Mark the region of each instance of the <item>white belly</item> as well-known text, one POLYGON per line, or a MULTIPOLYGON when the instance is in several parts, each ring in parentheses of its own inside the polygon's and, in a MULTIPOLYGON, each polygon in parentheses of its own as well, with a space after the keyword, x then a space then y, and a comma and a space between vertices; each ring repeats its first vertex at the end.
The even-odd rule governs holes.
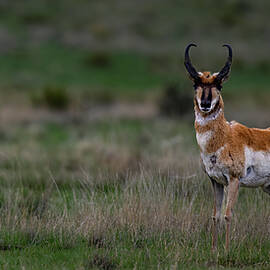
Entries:
POLYGON ((267 152, 263 151, 254 151, 253 149, 246 147, 245 150, 245 171, 243 176, 240 180, 240 184, 243 186, 251 187, 255 187, 269 185, 270 183, 270 151, 267 152))

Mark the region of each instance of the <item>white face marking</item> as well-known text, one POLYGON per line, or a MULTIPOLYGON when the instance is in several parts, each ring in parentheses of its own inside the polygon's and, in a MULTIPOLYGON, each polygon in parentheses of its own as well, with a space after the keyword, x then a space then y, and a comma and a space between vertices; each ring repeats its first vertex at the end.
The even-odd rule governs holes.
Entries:
POLYGON ((205 148, 207 144, 212 137, 212 131, 206 131, 208 132, 200 133, 196 133, 196 136, 198 144, 203 152, 204 150, 205 152, 205 148))
POLYGON ((202 108, 201 105, 201 100, 198 96, 197 98, 196 96, 197 102, 199 106, 200 111, 202 111, 204 113, 208 113, 213 110, 217 103, 219 99, 219 97, 215 98, 211 100, 211 105, 209 109, 205 110, 205 108, 202 108))
POLYGON ((247 186, 254 187, 261 186, 266 184, 270 184, 270 150, 269 152, 261 151, 254 151, 253 149, 246 146, 244 150, 245 156, 245 167, 244 169, 243 176, 240 180, 240 182, 243 186, 247 186))
POLYGON ((219 99, 219 97, 218 97, 214 99, 212 99, 211 106, 209 110, 210 111, 212 111, 216 105, 219 99))

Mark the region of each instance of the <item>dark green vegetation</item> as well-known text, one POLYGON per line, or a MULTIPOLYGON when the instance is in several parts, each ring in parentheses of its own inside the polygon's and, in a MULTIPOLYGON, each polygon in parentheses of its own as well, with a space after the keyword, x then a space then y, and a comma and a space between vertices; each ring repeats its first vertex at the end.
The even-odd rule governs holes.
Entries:
MULTIPOLYGON (((11 91, 15 89, 33 93, 29 96, 36 95, 48 87, 59 88, 66 88, 73 99, 78 91, 84 100, 86 96, 92 101, 109 102, 120 97, 126 99, 142 99, 150 93, 154 95, 163 89, 164 85, 180 80, 185 82, 186 74, 182 65, 184 47, 191 41, 198 43, 200 47, 192 49, 192 57, 199 70, 206 69, 216 71, 224 64, 225 50, 221 46, 224 42, 232 44, 235 53, 232 80, 226 91, 253 91, 256 87, 266 91, 270 70, 268 46, 269 28, 265 22, 268 18, 268 2, 259 3, 248 1, 226 1, 217 7, 208 1, 151 0, 136 6, 132 1, 89 1, 59 0, 55 1, 45 0, 11 1, 3 0, 0 4, 0 35, 1 39, 0 50, 1 61, 0 70, 0 88, 11 91)), ((186 90, 186 85, 182 82, 182 87, 186 90)))
POLYGON ((201 171, 193 127, 192 96, 193 90, 182 64, 184 47, 192 40, 200 46, 192 49, 192 59, 198 70, 207 69, 218 71, 224 63, 226 52, 220 45, 231 42, 235 56, 230 80, 224 87, 225 110, 229 120, 234 119, 249 125, 261 127, 270 126, 269 115, 270 96, 269 31, 267 23, 269 10, 267 1, 224 1, 215 5, 210 1, 151 0, 139 3, 135 1, 37 0, 0 1, 0 223, 0 267, 4 269, 252 269, 270 269, 270 243, 270 197, 260 190, 241 190, 232 225, 232 248, 227 255, 224 250, 224 229, 222 224, 218 254, 210 254, 212 193, 210 182, 201 171))

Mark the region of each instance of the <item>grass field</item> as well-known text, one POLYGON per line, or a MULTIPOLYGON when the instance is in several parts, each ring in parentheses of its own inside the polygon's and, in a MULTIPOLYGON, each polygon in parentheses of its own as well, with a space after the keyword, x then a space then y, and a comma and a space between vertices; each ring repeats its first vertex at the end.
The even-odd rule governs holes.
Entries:
MULTIPOLYGON (((10 69, 0 70, 2 89, 9 89, 1 92, 0 157, 0 264, 3 269, 222 269, 268 269, 270 265, 269 196, 260 190, 242 189, 234 216, 232 232, 232 248, 227 255, 224 249, 224 229, 222 224, 218 254, 212 254, 210 249, 211 231, 212 191, 209 181, 200 168, 198 151, 193 128, 192 98, 189 102, 190 110, 186 115, 174 118, 163 115, 160 111, 158 103, 169 82, 178 81, 182 92, 193 90, 183 72, 178 75, 173 71, 167 78, 165 70, 151 69, 151 57, 132 53, 117 53, 110 55, 111 66, 100 68, 92 65, 93 57, 82 51, 68 51, 62 57, 58 46, 44 48, 45 58, 34 53, 22 55, 21 65, 26 65, 32 81, 22 80, 20 60, 8 54, 3 60, 10 69), (56 65, 60 65, 58 76, 41 69, 47 58, 53 58, 56 65), (84 67, 86 58, 90 61, 90 73, 101 80, 91 79, 84 67), (73 74, 66 66, 73 62, 79 72, 73 74), (126 70, 130 65, 139 71, 135 75, 126 70), (66 100, 66 106, 57 108, 62 99, 66 100), (11 74, 15 74, 16 80, 12 80, 11 74), (116 85, 110 88, 112 80, 116 85)), ((230 81, 224 87, 225 109, 229 119, 236 119, 250 125, 265 127, 269 124, 269 95, 267 91, 268 73, 236 68, 230 81), (258 85, 262 91, 257 92, 258 85)))
POLYGON ((209 69, 216 73, 224 64, 226 52, 220 45, 230 42, 235 56, 229 81, 222 90, 225 103, 225 114, 229 120, 237 120, 249 126, 269 127, 270 88, 269 29, 267 23, 269 14, 268 1, 227 1, 214 5, 209 1, 151 0, 139 3, 132 1, 96 1, 50 0, 8 1, 0 1, 0 224, 0 269, 264 269, 270 269, 270 197, 259 189, 241 189, 232 224, 232 246, 227 254, 224 248, 225 229, 221 223, 218 253, 211 254, 211 229, 212 191, 210 182, 201 170, 193 125, 192 85, 183 67, 183 52, 187 43, 196 42, 200 46, 192 49, 192 59, 198 70, 209 69), (172 88, 176 93, 168 92, 172 88))
POLYGON ((211 185, 200 168, 191 120, 168 119, 157 115, 145 117, 109 116, 93 119, 81 115, 80 121, 65 117, 59 117, 58 112, 49 112, 33 108, 31 112, 25 113, 22 121, 19 115, 7 120, 9 125, 2 123, 1 130, 1 168, 0 172, 1 184, 0 200, 1 212, 0 249, 1 265, 3 269, 181 269, 225 269, 248 268, 268 269, 270 265, 269 256, 270 245, 269 238, 270 209, 268 195, 259 190, 241 190, 234 218, 232 232, 232 247, 228 255, 224 250, 224 230, 222 226, 218 254, 212 255, 210 249, 210 241, 212 197, 211 185))
MULTIPOLYGON (((0 147, 0 264, 3 269, 227 269, 268 269, 270 265, 270 219, 269 196, 260 190, 242 189, 234 215, 232 230, 232 247, 227 255, 224 249, 224 229, 222 224, 218 253, 212 254, 210 248, 211 236, 212 189, 209 181, 200 168, 198 151, 193 128, 192 99, 188 99, 190 110, 177 117, 169 117, 160 112, 159 103, 169 83, 178 82, 181 91, 192 97, 192 88, 183 70, 172 67, 169 75, 148 55, 126 52, 118 52, 96 56, 82 50, 71 50, 52 45, 23 54, 18 58, 9 53, 3 58, 6 68, 1 70, 0 147), (38 55, 41 50, 45 55, 38 55), (54 59, 54 64, 47 59, 54 59)), ((253 69, 235 67, 230 81, 224 86, 225 110, 229 120, 235 119, 250 125, 265 127, 269 125, 269 116, 268 70, 262 72, 257 66, 253 69)))

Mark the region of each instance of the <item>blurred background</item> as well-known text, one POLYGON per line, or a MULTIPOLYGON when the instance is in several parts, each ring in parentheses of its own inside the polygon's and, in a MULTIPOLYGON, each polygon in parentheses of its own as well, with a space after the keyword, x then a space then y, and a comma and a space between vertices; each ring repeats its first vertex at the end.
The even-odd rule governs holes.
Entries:
MULTIPOLYGON (((118 0, 105 1, 41 0, 0 0, 0 141, 4 168, 13 162, 27 163, 30 168, 42 164, 46 172, 52 170, 56 174, 80 175, 84 169, 95 178, 98 171, 125 174, 130 170, 136 171, 141 165, 166 170, 171 167, 182 173, 185 162, 179 163, 183 156, 187 164, 191 164, 190 159, 197 160, 198 153, 193 128, 193 88, 182 63, 185 46, 192 41, 199 45, 191 50, 191 58, 197 70, 218 72, 225 63, 228 51, 221 46, 225 43, 231 44, 234 56, 230 79, 224 86, 222 93, 225 101, 225 113, 228 120, 237 120, 249 126, 264 127, 270 126, 269 112, 270 98, 270 59, 269 55, 270 39, 270 28, 267 22, 270 5, 267 1, 230 0, 215 4, 209 1, 150 0, 146 1, 118 0)), ((59 179, 66 178, 60 175, 59 179)))
MULTIPOLYGON (((192 262, 213 265, 210 248, 211 187, 200 167, 198 148, 195 141, 193 103, 193 88, 182 63, 186 44, 193 42, 199 46, 191 49, 192 62, 198 71, 219 72, 227 59, 227 50, 221 46, 226 43, 233 47, 233 63, 230 78, 224 85, 222 92, 225 104, 225 115, 229 121, 233 119, 249 126, 270 127, 270 32, 269 19, 270 1, 233 0, 223 1, 197 0, 182 1, 172 0, 54 0, 0 0, 0 251, 1 265, 19 265, 23 268, 35 265, 40 270, 41 261, 50 270, 57 259, 60 267, 74 265, 74 269, 89 269, 93 266, 111 265, 125 269, 175 268, 180 261, 188 265, 192 262), (53 257, 56 249, 59 257, 53 257)), ((237 213, 238 221, 233 229, 236 245, 234 261, 230 262, 227 255, 220 256, 214 261, 226 266, 269 263, 269 202, 261 191, 241 190, 237 213), (257 251, 254 239, 262 251, 257 251)))
MULTIPOLYGON (((152 0, 135 2, 130 0, 123 1, 119 0, 105 1, 40 0, 14 1, 0 0, 0 54, 1 58, 0 73, 1 101, 1 118, 11 118, 36 119, 49 112, 66 119, 77 116, 79 120, 86 119, 120 117, 137 117, 148 118, 158 115, 183 117, 192 115, 192 86, 187 77, 183 65, 183 54, 185 46, 190 42, 198 43, 198 48, 193 48, 191 53, 194 65, 200 70, 218 71, 226 60, 227 52, 221 45, 228 42, 233 47, 234 59, 230 81, 224 86, 224 92, 226 108, 231 105, 243 115, 233 115, 237 120, 254 121, 252 116, 245 117, 244 110, 249 106, 248 113, 258 105, 261 109, 269 106, 268 90, 270 31, 267 21, 270 4, 266 1, 259 2, 240 0, 231 0, 215 5, 210 1, 202 1, 152 0), (243 104, 243 100, 254 103, 253 107, 243 104)), ((256 118, 260 125, 267 125, 270 121, 256 118)))

